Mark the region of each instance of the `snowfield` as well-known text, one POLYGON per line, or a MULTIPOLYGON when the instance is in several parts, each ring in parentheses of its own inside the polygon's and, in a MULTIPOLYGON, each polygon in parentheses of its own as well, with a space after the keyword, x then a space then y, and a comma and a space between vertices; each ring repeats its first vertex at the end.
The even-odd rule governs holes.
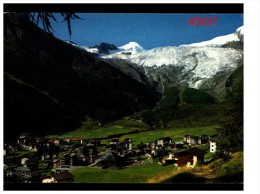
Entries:
POLYGON ((181 74, 184 75, 190 74, 189 78, 184 78, 182 81, 188 83, 189 87, 198 88, 207 79, 214 77, 218 73, 229 73, 238 67, 238 61, 242 59, 243 55, 243 51, 230 48, 222 48, 221 46, 229 42, 236 41, 240 41, 240 38, 244 36, 244 27, 242 26, 235 31, 234 33, 214 38, 211 40, 176 47, 172 46, 155 48, 150 50, 144 50, 142 46, 135 42, 131 42, 118 48, 118 50, 109 51, 108 55, 98 53, 98 49, 82 46, 78 46, 89 52, 99 54, 99 57, 106 59, 109 58, 124 59, 136 64, 144 67, 147 75, 149 74, 145 67, 154 69, 166 66, 176 67, 182 70, 181 74))

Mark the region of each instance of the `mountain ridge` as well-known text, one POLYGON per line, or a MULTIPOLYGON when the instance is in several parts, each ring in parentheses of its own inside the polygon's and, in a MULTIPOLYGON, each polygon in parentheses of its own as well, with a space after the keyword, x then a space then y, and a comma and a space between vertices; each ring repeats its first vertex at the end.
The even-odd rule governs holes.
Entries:
POLYGON ((5 127, 4 136, 7 139, 14 137, 20 133, 31 131, 43 133, 56 132, 77 129, 87 117, 97 120, 102 123, 117 119, 147 107, 153 106, 161 96, 153 87, 137 81, 128 75, 101 59, 95 57, 74 45, 69 44, 56 38, 40 29, 27 18, 26 15, 5 14, 4 17, 8 17, 13 23, 14 31, 5 26, 4 43, 4 118, 5 127), (18 31, 20 36, 15 36, 18 31))
POLYGON ((210 41, 203 42, 198 44, 200 46, 174 46, 160 47, 149 50, 143 50, 139 52, 127 54, 118 52, 112 54, 100 56, 104 59, 121 59, 142 66, 145 70, 145 74, 151 79, 156 82, 161 82, 161 91, 165 84, 181 85, 193 88, 202 88, 208 89, 214 86, 214 82, 212 86, 212 84, 205 85, 208 79, 216 78, 220 79, 227 76, 239 66, 239 62, 243 56, 243 48, 238 48, 243 44, 243 40, 244 26, 238 28, 235 33, 213 39, 216 44, 216 41, 222 44, 207 45, 210 41))

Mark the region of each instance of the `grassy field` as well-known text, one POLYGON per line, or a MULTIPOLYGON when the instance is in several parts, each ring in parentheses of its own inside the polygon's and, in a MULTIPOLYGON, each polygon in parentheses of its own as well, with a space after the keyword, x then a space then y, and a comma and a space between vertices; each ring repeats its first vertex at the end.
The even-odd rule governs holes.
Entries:
POLYGON ((119 170, 105 169, 89 168, 89 167, 78 169, 71 172, 74 176, 74 183, 162 183, 228 183, 239 183, 243 182, 243 152, 233 153, 229 160, 225 161, 222 159, 218 159, 214 161, 207 165, 203 165, 192 169, 183 168, 178 170, 172 165, 165 166, 161 166, 155 163, 146 165, 134 166, 119 170))
POLYGON ((74 178, 74 182, 77 183, 147 183, 153 177, 165 176, 171 172, 176 172, 176 168, 172 165, 166 166, 164 167, 157 164, 148 164, 146 165, 134 166, 119 170, 105 169, 90 168, 88 167, 79 169, 72 171, 72 173, 75 177, 74 178))
POLYGON ((153 140, 164 137, 169 137, 173 138, 173 141, 181 141, 183 140, 183 136, 187 134, 194 135, 203 135, 203 134, 207 135, 211 135, 217 133, 216 128, 218 127, 216 126, 210 126, 206 127, 199 127, 185 128, 171 129, 163 130, 159 130, 147 131, 134 134, 130 134, 122 136, 119 139, 123 140, 125 138, 132 138, 133 140, 133 144, 138 144, 142 141, 143 143, 147 143, 153 140))
POLYGON ((68 132, 64 134, 60 135, 50 135, 49 137, 68 138, 75 137, 94 138, 104 138, 113 135, 119 134, 123 134, 135 131, 140 131, 147 130, 147 128, 141 127, 128 127, 121 125, 114 124, 112 125, 108 125, 95 130, 81 129, 76 130, 74 131, 68 132))

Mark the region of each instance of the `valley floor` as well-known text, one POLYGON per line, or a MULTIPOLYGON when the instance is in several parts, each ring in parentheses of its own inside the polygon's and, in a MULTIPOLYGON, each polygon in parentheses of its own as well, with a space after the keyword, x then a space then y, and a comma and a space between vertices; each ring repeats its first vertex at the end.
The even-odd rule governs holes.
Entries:
POLYGON ((177 184, 190 183, 213 184, 243 184, 243 152, 238 152, 233 154, 226 162, 222 159, 217 159, 212 161, 207 164, 195 167, 194 169, 187 168, 185 167, 178 169, 172 165, 165 166, 161 166, 156 163, 139 165, 140 166, 130 166, 120 170, 110 169, 84 168, 72 171, 72 173, 75 177, 74 182, 77 183, 166 183, 177 184))

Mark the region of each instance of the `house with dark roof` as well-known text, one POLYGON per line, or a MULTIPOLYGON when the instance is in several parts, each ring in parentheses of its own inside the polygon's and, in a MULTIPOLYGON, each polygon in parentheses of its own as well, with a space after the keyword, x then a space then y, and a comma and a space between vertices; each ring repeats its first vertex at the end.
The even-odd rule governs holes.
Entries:
POLYGON ((173 150, 179 150, 184 148, 184 143, 182 142, 173 142, 175 143, 171 143, 170 146, 173 150))
POLYGON ((170 137, 164 137, 163 140, 163 144, 171 144, 172 142, 172 138, 170 137))
POLYGON ((189 145, 190 141, 190 136, 192 135, 187 135, 189 134, 183 136, 183 141, 184 143, 188 143, 189 145))
MULTIPOLYGON (((183 142, 190 145, 194 145, 201 144, 202 140, 202 137, 193 135, 184 135, 183 138, 183 142)), ((204 136, 203 137, 204 139, 204 136)))
POLYGON ((199 137, 197 136, 190 136, 190 144, 188 145, 197 145, 198 143, 198 141, 199 137))
POLYGON ((200 135, 202 136, 198 136, 198 143, 199 145, 202 144, 208 143, 209 138, 208 135, 200 135))
POLYGON ((173 152, 173 157, 177 162, 174 164, 178 167, 181 167, 186 166, 192 168, 193 168, 198 164, 200 164, 204 162, 204 159, 205 151, 202 150, 198 148, 194 147, 189 149, 184 150, 176 151, 173 152))
POLYGON ((109 152, 107 153, 96 160, 96 162, 88 166, 92 167, 98 167, 103 169, 108 168, 114 166, 118 166, 119 164, 119 160, 120 156, 119 156, 114 152, 109 152))

